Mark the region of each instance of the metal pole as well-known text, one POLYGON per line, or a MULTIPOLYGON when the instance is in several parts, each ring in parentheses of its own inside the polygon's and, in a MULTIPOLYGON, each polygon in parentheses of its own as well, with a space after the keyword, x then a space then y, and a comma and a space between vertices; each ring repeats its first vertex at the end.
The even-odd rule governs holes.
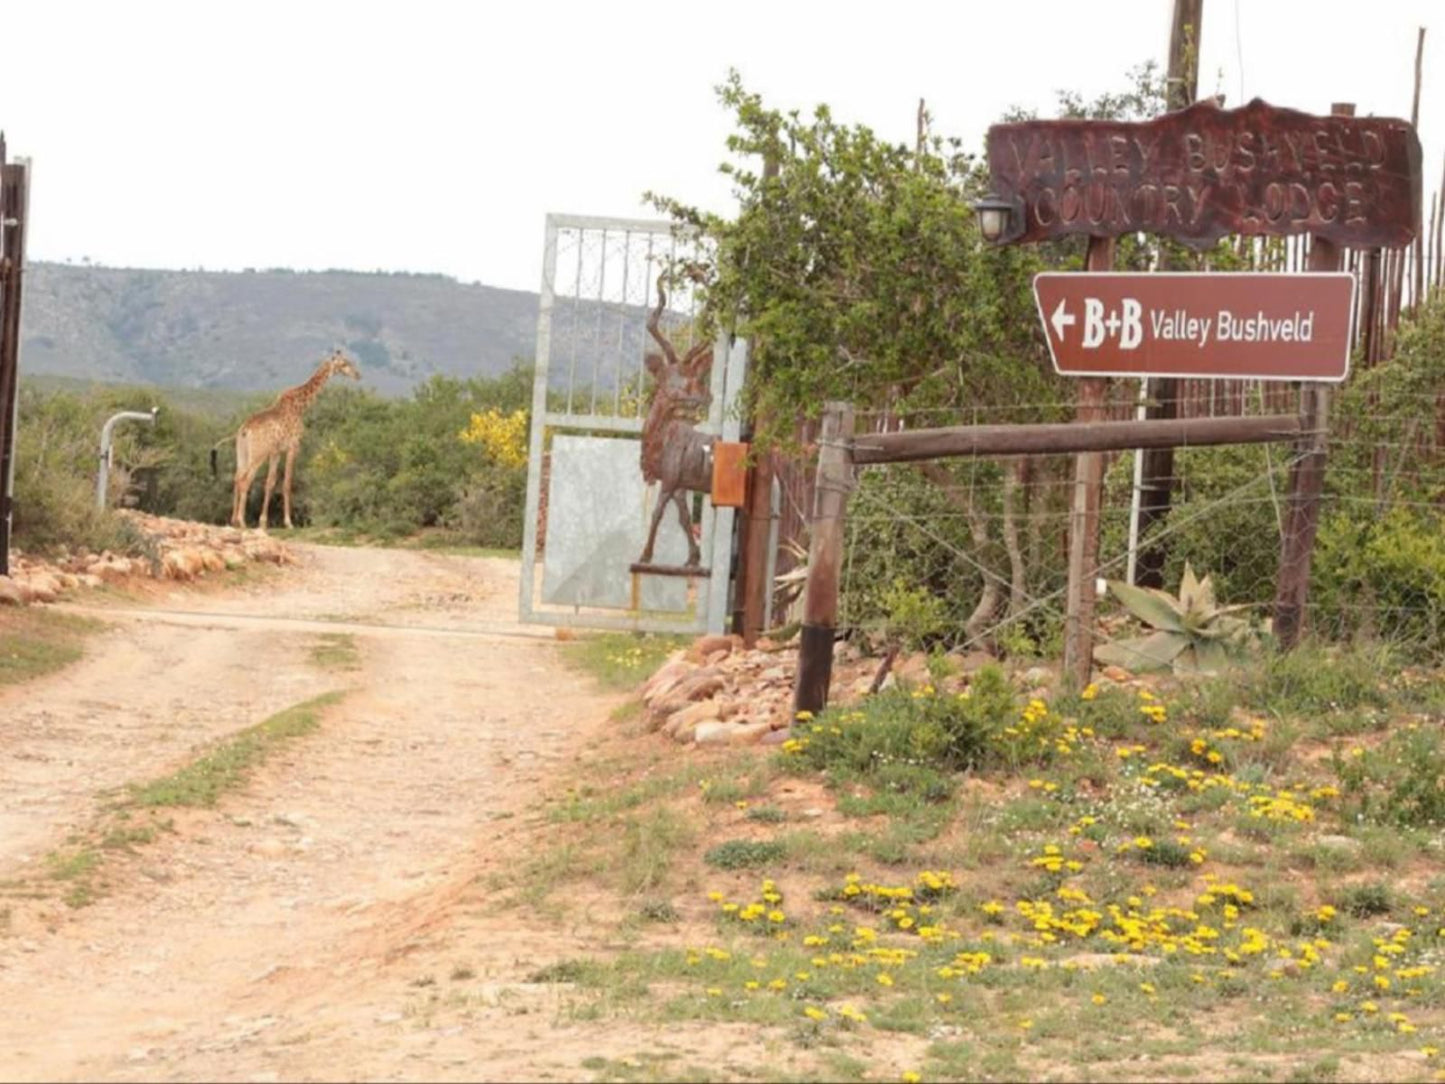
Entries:
MULTIPOLYGON (((1142 487, 1145 451, 1141 448, 1134 451, 1133 478, 1130 511, 1126 567, 1126 582, 1131 585, 1135 584, 1137 567, 1139 532, 1142 497, 1142 487)), ((1135 419, 1139 421, 1147 420, 1148 383, 1147 379, 1140 382, 1139 403, 1136 409, 1135 419)))
POLYGON ((108 419, 102 428, 100 440, 99 467, 97 477, 97 509, 103 512, 107 505, 108 475, 111 467, 113 450, 112 441, 114 426, 122 420, 138 420, 154 424, 159 408, 154 406, 149 413, 126 411, 119 412, 108 419))

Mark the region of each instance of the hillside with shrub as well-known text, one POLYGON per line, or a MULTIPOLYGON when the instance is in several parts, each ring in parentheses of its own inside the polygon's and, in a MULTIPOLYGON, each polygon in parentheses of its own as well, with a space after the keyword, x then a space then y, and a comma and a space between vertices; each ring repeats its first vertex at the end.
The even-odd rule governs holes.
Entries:
POLYGON ((318 359, 339 345, 358 361, 369 386, 386 395, 404 394, 434 374, 460 378, 497 376, 518 356, 530 356, 536 331, 537 294, 465 283, 437 274, 266 271, 222 272, 129 269, 38 262, 28 266, 22 329, 22 362, 25 373, 108 382, 183 387, 274 391, 307 378, 318 359))

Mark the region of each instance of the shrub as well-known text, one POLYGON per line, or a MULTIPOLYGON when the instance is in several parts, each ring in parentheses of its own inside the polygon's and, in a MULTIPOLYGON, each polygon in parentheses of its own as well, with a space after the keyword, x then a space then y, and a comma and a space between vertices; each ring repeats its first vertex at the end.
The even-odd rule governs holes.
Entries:
POLYGON ((1424 827, 1445 824, 1445 753, 1438 730, 1416 726, 1397 732, 1375 749, 1335 753, 1334 768, 1343 788, 1347 804, 1357 820, 1401 827, 1424 827))
POLYGON ((849 709, 831 711, 815 722, 803 721, 801 736, 783 747, 788 753, 799 755, 806 766, 843 775, 861 775, 878 785, 902 780, 932 787, 928 776, 897 772, 897 765, 958 770, 997 764, 1011 767, 1047 760, 1071 744, 1076 731, 1038 700, 1021 705, 1004 673, 994 665, 978 670, 965 694, 948 694, 927 685, 915 690, 893 687, 849 709))
POLYGON ((1434 653, 1445 649, 1445 544, 1435 515, 1426 516, 1413 509, 1397 508, 1381 518, 1356 519, 1342 513, 1331 516, 1320 527, 1314 560, 1311 593, 1312 618, 1318 628, 1337 639, 1369 633, 1408 649, 1434 653))
POLYGON ((704 862, 719 869, 731 870, 761 867, 781 860, 785 854, 785 847, 777 841, 761 841, 734 839, 715 846, 704 854, 704 862))

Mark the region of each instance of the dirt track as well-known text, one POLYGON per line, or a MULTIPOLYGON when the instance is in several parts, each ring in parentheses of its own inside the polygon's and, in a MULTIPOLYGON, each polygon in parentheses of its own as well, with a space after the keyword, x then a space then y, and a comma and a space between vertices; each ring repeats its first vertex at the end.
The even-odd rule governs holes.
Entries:
POLYGON ((142 607, 105 609, 111 628, 92 639, 85 661, 54 677, 0 693, 0 883, 44 878, 44 857, 93 821, 106 789, 158 776, 188 761, 197 747, 328 689, 352 690, 326 714, 319 732, 291 744, 217 811, 178 818, 180 830, 120 861, 109 894, 78 912, 54 902, 18 901, 0 931, 0 1072, 4 1079, 369 1079, 500 1078, 534 1064, 511 1026, 511 1042, 401 1027, 398 961, 417 949, 483 868, 500 820, 526 807, 548 769, 579 754, 614 702, 566 669, 552 641, 516 624, 514 563, 381 550, 298 547, 302 565, 267 583, 207 594, 180 591, 142 607), (361 653, 359 668, 329 672, 308 659, 319 630, 352 632, 361 653))

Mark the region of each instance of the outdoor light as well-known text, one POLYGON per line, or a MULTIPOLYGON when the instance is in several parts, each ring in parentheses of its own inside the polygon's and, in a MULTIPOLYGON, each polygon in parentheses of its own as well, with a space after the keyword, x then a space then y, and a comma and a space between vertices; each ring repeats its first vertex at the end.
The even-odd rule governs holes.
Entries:
POLYGON ((1013 204, 994 193, 990 193, 984 197, 974 202, 972 206, 978 217, 980 231, 984 239, 991 243, 996 243, 1005 235, 1013 209, 1013 204))

